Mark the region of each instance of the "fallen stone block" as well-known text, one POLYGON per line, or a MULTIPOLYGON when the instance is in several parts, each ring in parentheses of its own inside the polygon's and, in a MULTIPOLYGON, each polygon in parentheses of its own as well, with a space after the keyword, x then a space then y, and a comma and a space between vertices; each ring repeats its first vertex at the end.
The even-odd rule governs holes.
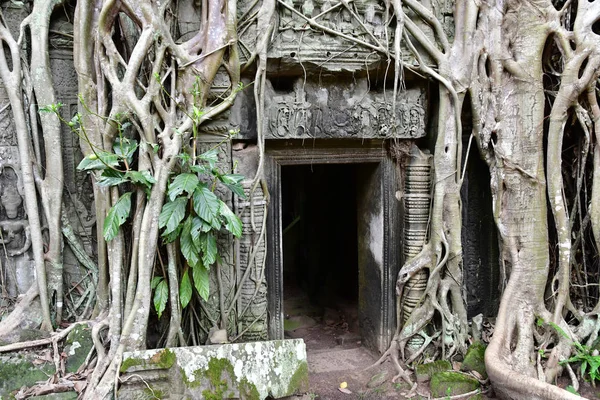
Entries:
POLYGON ((32 352, 25 352, 21 353, 15 352, 0 356, 0 399, 10 398, 11 393, 16 391, 24 386, 28 387, 34 385, 38 382, 45 381, 55 373, 55 368, 52 362, 38 358, 36 354, 32 352))
POLYGON ((452 370, 452 366, 450 362, 446 360, 438 360, 430 363, 420 364, 415 367, 415 372, 416 378, 418 383, 429 381, 434 374, 438 372, 448 371, 452 370))
POLYGON ((301 339, 284 340, 161 349, 125 353, 121 368, 121 385, 117 398, 127 400, 153 398, 175 399, 188 398, 212 400, 231 399, 242 399, 261 400, 268 397, 281 398, 308 391, 308 368, 305 345, 301 339))
POLYGON ((461 371, 475 371, 481 375, 483 379, 487 379, 487 374, 485 366, 484 355, 486 349, 486 345, 481 342, 474 342, 468 349, 464 360, 461 366, 461 371))
POLYGON ((68 335, 65 342, 64 352, 66 355, 66 372, 71 372, 73 373, 77 371, 85 361, 89 353, 93 346, 93 342, 91 336, 91 327, 86 324, 81 324, 74 328, 68 335))
POLYGON ((469 396, 463 398, 470 400, 479 400, 483 399, 480 390, 480 384, 478 380, 471 376, 460 372, 448 371, 433 373, 430 384, 431 397, 440 398, 447 396, 463 395, 472 392, 476 392, 469 396))

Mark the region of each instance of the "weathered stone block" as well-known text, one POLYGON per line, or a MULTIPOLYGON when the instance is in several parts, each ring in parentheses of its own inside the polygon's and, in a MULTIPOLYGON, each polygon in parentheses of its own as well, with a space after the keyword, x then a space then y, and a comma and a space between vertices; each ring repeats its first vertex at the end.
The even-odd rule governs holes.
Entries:
POLYGON ((66 372, 76 372, 85 361, 89 352, 93 346, 93 342, 91 336, 91 327, 87 325, 79 325, 70 332, 66 339, 66 345, 64 351, 67 356, 66 361, 66 372))
POLYGON ((466 355, 463 363, 461 367, 461 371, 475 371, 481 375, 485 379, 487 378, 487 374, 485 366, 484 355, 486 349, 486 345, 481 342, 474 342, 469 348, 466 355))
POLYGON ((50 394, 38 396, 31 397, 28 399, 33 400, 76 400, 78 397, 77 393, 73 391, 72 391, 67 392, 53 393, 50 394))
POLYGON ((118 394, 119 399, 167 398, 172 399, 190 398, 215 399, 264 399, 268 396, 280 398, 308 390, 308 368, 304 342, 300 339, 246 343, 150 350, 125 353, 121 369, 124 382, 118 394))
MULTIPOLYGON (((480 384, 478 380, 471 376, 460 372, 448 371, 434 373, 431 379, 430 388, 432 397, 436 397, 452 396, 464 394, 474 391, 480 387, 480 384)), ((482 393, 478 392, 464 399, 477 400, 483 399, 481 394, 482 393)))
POLYGON ((450 362, 446 360, 438 360, 438 361, 422 364, 416 366, 415 371, 416 377, 418 382, 424 382, 429 381, 434 374, 438 372, 448 371, 452 370, 452 366, 450 362))
POLYGON ((34 353, 14 353, 6 356, 0 356, 0 399, 6 398, 10 398, 10 393, 19 389, 24 386, 31 386, 40 381, 45 381, 55 372, 54 363, 41 361, 34 363, 37 358, 34 353))

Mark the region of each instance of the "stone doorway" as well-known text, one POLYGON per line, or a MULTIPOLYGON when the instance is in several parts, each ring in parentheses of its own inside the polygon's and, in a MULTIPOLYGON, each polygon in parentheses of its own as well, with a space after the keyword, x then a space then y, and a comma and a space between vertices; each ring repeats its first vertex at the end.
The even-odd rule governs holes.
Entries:
POLYGON ((271 197, 267 225, 268 241, 267 274, 269 289, 269 331, 271 339, 284 338, 285 328, 292 328, 297 321, 286 317, 295 305, 309 306, 308 315, 317 322, 329 325, 331 336, 347 335, 336 343, 341 345, 346 339, 380 352, 387 348, 395 327, 394 286, 400 256, 399 203, 395 198, 397 184, 395 167, 388 155, 384 141, 327 141, 276 141, 267 144, 266 171, 271 197))
POLYGON ((330 164, 288 165, 282 167, 281 192, 283 259, 283 283, 284 323, 285 337, 303 337, 309 350, 320 350, 340 345, 346 348, 355 347, 362 338, 358 317, 359 291, 358 224, 358 194, 368 176, 375 173, 377 164, 330 164))

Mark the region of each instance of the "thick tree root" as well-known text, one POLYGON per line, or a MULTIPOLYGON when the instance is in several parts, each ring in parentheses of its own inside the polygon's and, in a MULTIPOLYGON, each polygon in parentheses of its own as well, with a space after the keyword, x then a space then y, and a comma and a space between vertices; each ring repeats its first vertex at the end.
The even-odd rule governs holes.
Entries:
POLYGON ((521 374, 512 370, 503 362, 499 350, 498 345, 492 341, 485 354, 485 358, 486 370, 490 379, 494 384, 494 389, 498 397, 502 399, 519 400, 527 399, 530 400, 572 400, 583 399, 578 395, 572 394, 556 386, 541 381, 535 378, 521 374))

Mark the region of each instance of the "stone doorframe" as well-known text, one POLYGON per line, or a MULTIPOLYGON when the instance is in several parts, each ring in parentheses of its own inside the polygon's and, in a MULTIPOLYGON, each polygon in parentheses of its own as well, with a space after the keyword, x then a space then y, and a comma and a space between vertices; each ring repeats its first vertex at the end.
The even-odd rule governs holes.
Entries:
POLYGON ((375 166, 373 176, 367 177, 365 192, 356 209, 364 210, 365 221, 358 219, 359 231, 370 238, 359 244, 359 318, 362 333, 368 347, 382 352, 387 349, 396 327, 395 282, 401 259, 401 206, 395 195, 399 185, 395 165, 388 154, 386 142, 381 140, 330 140, 270 140, 266 142, 265 161, 265 174, 270 194, 267 222, 267 250, 266 271, 268 287, 269 339, 284 339, 283 278, 283 257, 281 177, 281 167, 287 165, 328 164, 360 164, 369 163, 375 166))

